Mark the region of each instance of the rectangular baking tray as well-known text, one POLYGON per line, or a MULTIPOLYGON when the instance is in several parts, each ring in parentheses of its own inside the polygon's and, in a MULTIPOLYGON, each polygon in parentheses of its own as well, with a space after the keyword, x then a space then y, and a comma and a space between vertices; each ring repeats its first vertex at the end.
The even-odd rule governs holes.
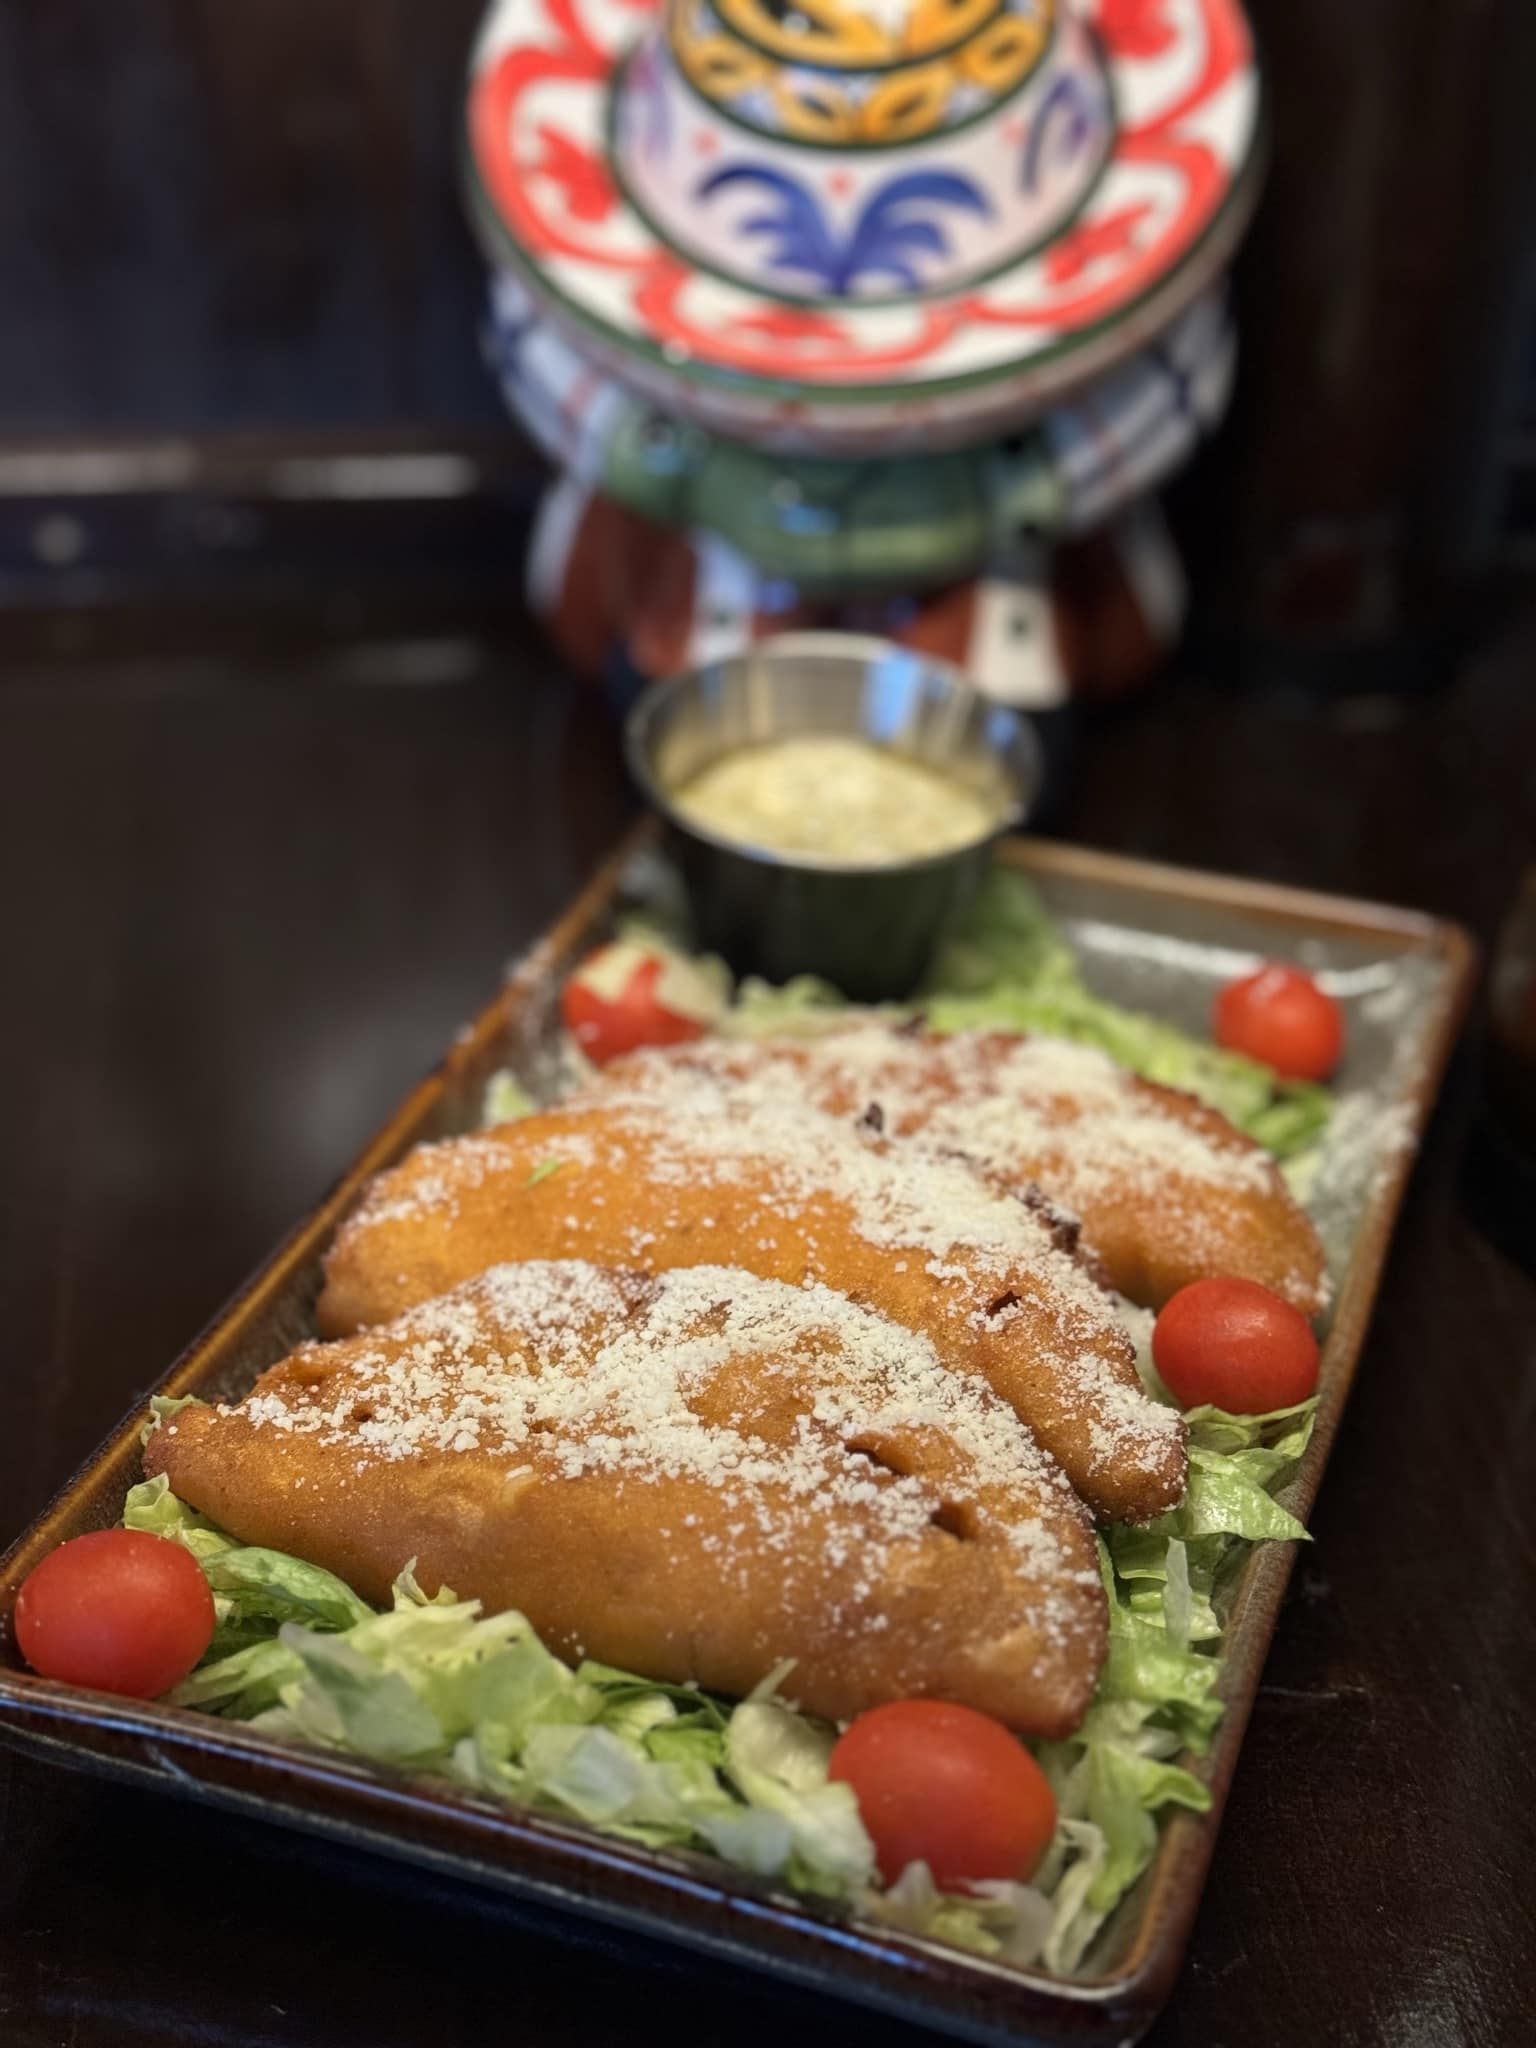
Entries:
MULTIPOLYGON (((139 1477, 139 1405, 0 1561, 0 1739, 30 1753, 281 1822, 729 1960, 981 2042, 1129 2044, 1149 2026, 1180 1968, 1248 1716, 1293 1560, 1294 1545, 1256 1546, 1234 1591, 1219 1689, 1227 1708, 1212 1754, 1198 1766, 1213 1794, 1207 1816, 1178 1812, 1164 1828, 1153 1865, 1119 1907, 1090 1954, 1090 1973, 1068 1981, 835 1916, 698 1854, 649 1852, 554 1818, 522 1813, 326 1754, 286 1746, 206 1715, 97 1695, 39 1680, 22 1669, 10 1628, 17 1586, 59 1541, 119 1521, 126 1491, 139 1477)), ((1330 1143, 1311 1201, 1328 1247, 1337 1291, 1324 1345, 1318 1424, 1306 1455, 1281 1499, 1304 1520, 1315 1498, 1357 1366, 1406 1180, 1475 976, 1475 949, 1459 927, 1418 914, 1244 880, 1195 873, 1040 840, 1014 840, 999 856, 1035 881, 1101 993, 1204 1030, 1214 988, 1260 955, 1282 955, 1324 972, 1349 1013, 1349 1049, 1330 1143)), ((644 826, 600 871, 329 1194, 167 1372, 157 1391, 231 1399, 312 1331, 324 1249, 366 1180, 417 1142, 474 1128, 489 1075, 510 1064, 538 1091, 554 1074, 559 987, 570 966, 608 933, 627 889, 657 854, 644 826)))

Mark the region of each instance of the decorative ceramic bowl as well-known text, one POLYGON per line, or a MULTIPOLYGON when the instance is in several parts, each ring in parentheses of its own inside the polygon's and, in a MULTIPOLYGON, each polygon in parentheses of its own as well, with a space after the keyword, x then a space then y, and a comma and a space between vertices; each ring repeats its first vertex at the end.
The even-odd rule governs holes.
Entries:
POLYGON ((770 298, 871 305, 978 283, 1016 265, 1064 229, 1103 170, 1114 131, 1107 70, 1082 18, 1049 0, 965 0, 946 8, 872 0, 803 13, 746 0, 669 1, 663 30, 646 38, 628 62, 613 93, 613 151, 618 184, 665 244, 702 270, 770 298))
POLYGON ((661 14, 652 0, 496 0, 477 46, 468 108, 471 201, 491 249, 589 366, 668 414, 783 453, 882 456, 970 443, 1024 420, 1152 341, 1218 276, 1235 246, 1257 187, 1259 84, 1240 0, 801 0, 668 0, 661 14))

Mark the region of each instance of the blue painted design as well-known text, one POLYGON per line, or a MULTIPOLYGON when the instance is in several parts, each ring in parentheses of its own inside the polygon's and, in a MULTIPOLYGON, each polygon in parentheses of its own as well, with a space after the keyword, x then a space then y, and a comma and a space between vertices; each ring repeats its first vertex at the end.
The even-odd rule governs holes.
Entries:
POLYGON ((1095 131, 1094 103, 1080 79, 1069 73, 1058 78, 1047 93, 1026 138, 1021 167, 1021 188, 1030 195, 1038 189, 1043 158, 1049 146, 1054 165, 1068 165, 1079 155, 1095 131))
POLYGON ((971 179, 951 171, 905 172, 874 192, 862 207, 845 239, 827 216, 815 191, 782 169, 732 164, 709 174, 696 189, 702 201, 732 186, 764 186, 778 204, 741 222, 740 232, 774 239, 770 268, 809 275, 834 295, 845 295, 858 277, 885 276, 902 289, 916 290, 922 287, 917 258, 943 259, 949 252, 949 238, 935 219, 912 212, 915 207, 960 209, 988 219, 992 205, 971 179))

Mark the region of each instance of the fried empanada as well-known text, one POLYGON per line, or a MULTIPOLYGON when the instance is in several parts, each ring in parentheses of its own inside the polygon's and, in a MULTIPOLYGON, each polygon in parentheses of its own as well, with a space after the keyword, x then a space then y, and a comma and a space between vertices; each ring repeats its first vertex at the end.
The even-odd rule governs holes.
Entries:
POLYGON ((931 1158, 784 1099, 758 1104, 699 1079, 676 1099, 614 1093, 583 1107, 537 1114, 471 1137, 420 1147, 376 1180, 331 1247, 318 1314, 321 1330, 336 1335, 381 1322, 508 1258, 571 1258, 656 1271, 701 1264, 731 1265, 791 1284, 817 1280, 928 1337, 948 1366, 979 1373, 1017 1412, 1097 1514, 1122 1521, 1149 1518, 1181 1497, 1187 1473, 1181 1419, 1142 1391, 1131 1345, 1110 1297, 1080 1260, 1053 1214, 987 1186, 960 1162, 931 1158))
POLYGON ((1216 1111, 1192 1096, 1144 1080, 1095 1049, 1033 1036, 975 1032, 944 1037, 867 1024, 815 1036, 772 1040, 716 1038, 628 1056, 602 1071, 586 1094, 641 1090, 671 1097, 694 1088, 700 1078, 750 1091, 757 1100, 798 1099, 837 1115, 872 1114, 887 1134, 963 1155, 989 1180, 1009 1188, 1032 1182, 1077 1220, 1113 1287, 1141 1306, 1156 1308, 1191 1281, 1224 1274, 1258 1281, 1311 1317, 1327 1303, 1325 1258, 1316 1232, 1267 1153, 1216 1111))
POLYGON ((307 1344, 265 1373, 240 1405, 187 1407, 150 1436, 144 1462, 185 1500, 245 1541, 291 1551, 335 1571, 377 1603, 412 1558, 421 1585, 523 1612, 551 1648, 670 1680, 744 1695, 784 1658, 796 1660, 788 1691, 809 1709, 840 1720, 882 1701, 925 1695, 966 1702, 1029 1734, 1064 1736, 1086 1711, 1106 1646, 1106 1611, 1091 1523, 1060 1471, 983 1382, 945 1369, 929 1341, 819 1286, 799 1287, 705 1264, 652 1277, 564 1261, 499 1266, 386 1326, 340 1342, 307 1344))

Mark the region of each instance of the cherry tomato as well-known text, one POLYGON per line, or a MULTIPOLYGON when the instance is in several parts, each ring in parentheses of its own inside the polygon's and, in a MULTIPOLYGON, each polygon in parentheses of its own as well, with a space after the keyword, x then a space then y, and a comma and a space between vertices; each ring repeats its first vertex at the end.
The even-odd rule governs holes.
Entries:
POLYGON ((1213 1035, 1219 1045, 1265 1063, 1287 1079, 1323 1080, 1335 1070, 1343 1051, 1344 1021, 1340 1007, 1304 970, 1273 962, 1232 982, 1220 991, 1214 1007, 1213 1035))
POLYGON ((14 1624, 17 1643, 31 1667, 46 1678, 136 1698, 158 1697, 186 1677, 207 1649, 215 1628, 215 1609, 208 1583, 195 1558, 180 1543, 142 1531, 114 1527, 66 1541, 28 1575, 18 1594, 14 1624))
POLYGON ((1175 1293, 1157 1316, 1152 1337, 1153 1358, 1159 1375, 1180 1405, 1187 1408, 1209 1403, 1235 1414, 1262 1414, 1307 1400, 1317 1388, 1320 1349, 1312 1329, 1300 1311, 1263 1286, 1247 1279, 1218 1277, 1196 1281, 1175 1293))
POLYGON ((829 1775, 852 1786, 884 1880, 893 1884, 911 1861, 924 1860, 939 1888, 952 1889, 989 1879, 1024 1880, 1033 1872, 1055 1832, 1057 1804, 1042 1770, 1020 1741, 1003 1724, 971 1708, 937 1701, 912 1700, 875 1707, 853 1721, 832 1750, 829 1775))
POLYGON ((664 950, 629 942, 620 942, 600 948, 586 959, 566 983, 561 999, 565 1025, 588 1058, 599 1066, 637 1048, 683 1043, 700 1037, 717 1022, 725 1007, 718 987, 689 960, 664 950))

